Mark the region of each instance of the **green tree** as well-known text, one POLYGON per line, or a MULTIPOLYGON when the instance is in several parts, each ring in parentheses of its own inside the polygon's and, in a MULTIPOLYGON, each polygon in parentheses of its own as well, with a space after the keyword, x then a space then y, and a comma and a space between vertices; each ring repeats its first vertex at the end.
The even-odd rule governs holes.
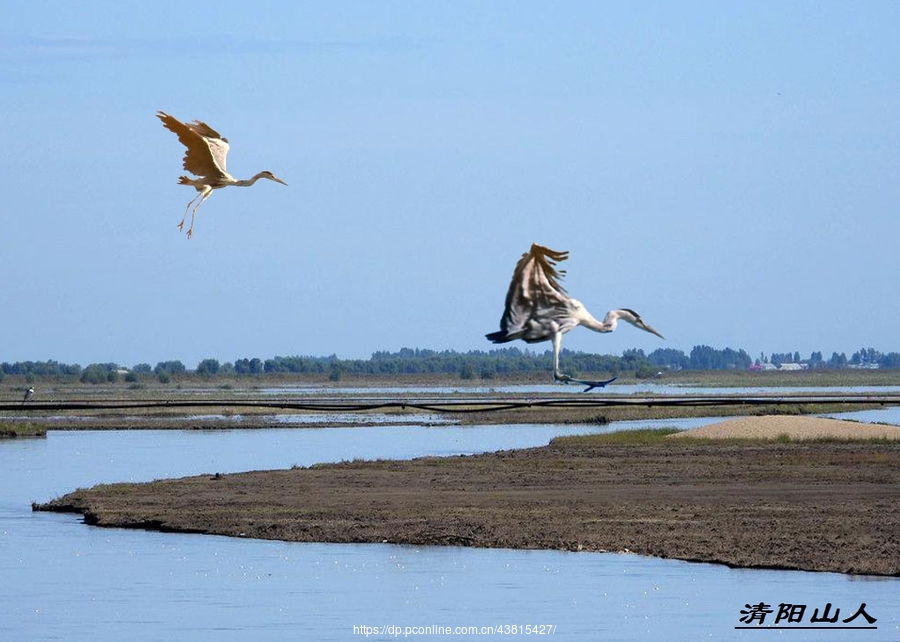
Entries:
POLYGON ((220 364, 218 360, 210 358, 199 361, 196 371, 198 374, 211 377, 219 373, 220 368, 220 364))
POLYGON ((684 369, 689 367, 690 360, 684 352, 680 350, 669 348, 658 348, 649 354, 647 358, 650 363, 658 367, 668 368, 674 370, 684 369))
POLYGON ((880 367, 885 368, 900 368, 900 353, 896 352, 886 353, 880 360, 879 363, 880 367))
POLYGON ((834 352, 829 360, 828 365, 831 368, 843 368, 847 366, 848 362, 846 355, 844 353, 840 353, 834 352))
POLYGON ((107 381, 107 368, 102 364, 90 364, 83 370, 80 378, 80 382, 95 385, 103 383, 107 381))
POLYGON ((718 368, 719 358, 717 351, 712 347, 704 345, 699 345, 692 348, 689 358, 690 369, 709 370, 718 368))
POLYGON ((186 368, 182 362, 177 360, 169 361, 159 362, 154 369, 154 373, 158 374, 161 372, 166 372, 170 374, 181 374, 186 372, 186 368))

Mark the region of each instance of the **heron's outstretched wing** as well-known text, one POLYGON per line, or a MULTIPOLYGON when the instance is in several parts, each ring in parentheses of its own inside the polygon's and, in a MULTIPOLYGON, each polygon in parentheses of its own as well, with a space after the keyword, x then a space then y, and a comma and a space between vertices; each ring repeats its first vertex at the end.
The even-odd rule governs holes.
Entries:
POLYGON ((522 338, 527 342, 537 342, 550 339, 556 332, 568 330, 573 325, 569 313, 569 298, 559 281, 565 272, 556 270, 556 263, 567 259, 568 252, 559 252, 534 244, 528 253, 523 254, 516 266, 507 294, 504 314, 500 322, 501 330, 485 336, 496 344, 522 338))
POLYGON ((160 110, 157 114, 165 127, 177 135, 179 140, 187 149, 183 161, 184 169, 193 174, 201 177, 213 179, 226 177, 226 158, 229 148, 228 142, 215 131, 203 122, 184 123, 160 110))
POLYGON ((221 169, 223 173, 226 172, 226 157, 230 147, 228 141, 205 123, 201 121, 196 120, 192 123, 186 125, 201 136, 207 144, 215 162, 221 169))

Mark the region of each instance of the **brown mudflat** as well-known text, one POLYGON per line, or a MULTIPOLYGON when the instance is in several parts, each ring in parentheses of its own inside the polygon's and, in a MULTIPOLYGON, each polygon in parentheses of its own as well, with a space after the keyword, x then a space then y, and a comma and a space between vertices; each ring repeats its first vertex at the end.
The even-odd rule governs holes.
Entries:
POLYGON ((900 441, 813 441, 736 443, 724 441, 666 439, 646 444, 607 443, 580 438, 558 440, 546 447, 460 457, 424 458, 408 461, 357 461, 286 470, 202 476, 140 484, 104 485, 74 492, 35 509, 80 512, 90 524, 309 542, 379 542, 490 547, 625 551, 670 558, 722 563, 738 567, 760 567, 900 576, 900 441))

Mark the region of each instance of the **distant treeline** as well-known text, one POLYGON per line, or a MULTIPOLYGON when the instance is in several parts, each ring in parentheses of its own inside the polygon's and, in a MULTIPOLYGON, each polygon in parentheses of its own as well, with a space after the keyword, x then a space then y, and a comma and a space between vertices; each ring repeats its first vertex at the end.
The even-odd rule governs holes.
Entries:
MULTIPOLYGON (((30 361, 0 364, 0 380, 6 375, 23 375, 27 377, 53 377, 77 379, 87 383, 115 382, 122 378, 128 381, 137 381, 144 376, 154 376, 165 382, 176 376, 258 375, 271 374, 323 374, 336 381, 343 375, 455 374, 465 379, 490 379, 498 375, 547 371, 552 367, 550 350, 539 353, 514 347, 486 351, 462 352, 404 348, 397 352, 376 352, 368 359, 341 359, 334 355, 323 357, 304 356, 274 357, 269 359, 245 358, 223 363, 211 358, 200 361, 194 370, 190 370, 180 361, 163 361, 152 367, 145 362, 128 368, 114 363, 96 363, 83 367, 77 364, 64 364, 54 361, 38 362, 30 361)), ((562 349, 561 361, 566 372, 581 374, 634 372, 638 377, 648 377, 665 370, 715 370, 746 369, 754 365, 770 364, 778 368, 786 363, 797 363, 806 368, 900 368, 900 352, 882 353, 872 348, 864 348, 847 357, 842 353, 834 353, 827 361, 820 352, 813 352, 808 359, 801 359, 799 352, 763 354, 754 360, 746 351, 696 345, 688 354, 676 349, 658 349, 648 354, 639 349, 625 350, 621 356, 593 354, 562 349)))

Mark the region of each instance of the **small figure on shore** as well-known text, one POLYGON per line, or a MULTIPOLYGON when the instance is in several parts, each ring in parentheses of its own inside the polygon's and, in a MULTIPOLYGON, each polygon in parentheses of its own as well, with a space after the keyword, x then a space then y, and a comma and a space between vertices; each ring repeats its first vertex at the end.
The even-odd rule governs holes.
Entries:
POLYGON ((22 404, 24 405, 24 403, 30 399, 33 395, 35 391, 34 386, 30 386, 26 391, 23 398, 22 404))

